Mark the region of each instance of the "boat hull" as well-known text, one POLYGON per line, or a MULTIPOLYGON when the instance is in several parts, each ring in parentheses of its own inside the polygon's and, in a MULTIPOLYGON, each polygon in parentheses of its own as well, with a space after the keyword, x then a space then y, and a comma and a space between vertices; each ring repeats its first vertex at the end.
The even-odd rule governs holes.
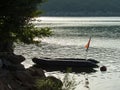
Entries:
POLYGON ((68 67, 79 68, 95 68, 100 67, 96 64, 99 63, 97 61, 92 59, 91 61, 91 59, 89 60, 82 59, 68 58, 53 58, 55 59, 47 58, 38 58, 40 59, 36 58, 33 58, 32 61, 36 64, 42 67, 49 67, 47 68, 52 67, 57 67, 61 68, 59 67, 64 68, 68 67))

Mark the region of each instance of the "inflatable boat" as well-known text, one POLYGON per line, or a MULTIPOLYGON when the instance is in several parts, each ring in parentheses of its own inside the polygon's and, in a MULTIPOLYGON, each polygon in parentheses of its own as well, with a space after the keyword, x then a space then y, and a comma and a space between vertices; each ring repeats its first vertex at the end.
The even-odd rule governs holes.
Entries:
POLYGON ((62 68, 66 67, 81 68, 95 68, 100 67, 96 64, 98 63, 99 63, 99 62, 93 59, 89 59, 85 60, 87 59, 72 58, 33 58, 32 61, 36 64, 42 67, 49 67, 47 68, 52 67, 62 67, 62 68))

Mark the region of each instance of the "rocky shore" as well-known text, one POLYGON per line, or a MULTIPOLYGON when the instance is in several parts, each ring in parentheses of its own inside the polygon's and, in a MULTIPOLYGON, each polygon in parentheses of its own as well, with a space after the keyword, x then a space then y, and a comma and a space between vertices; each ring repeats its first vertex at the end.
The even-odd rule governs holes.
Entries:
POLYGON ((36 81, 38 80, 42 80, 44 81, 40 83, 42 83, 46 80, 51 80, 55 83, 59 83, 59 87, 61 88, 62 86, 62 82, 56 78, 51 76, 47 77, 45 76, 44 71, 40 68, 35 67, 33 66, 29 68, 25 69, 23 65, 20 63, 22 62, 26 59, 23 56, 19 55, 12 54, 8 54, 6 55, 1 55, 0 58, 0 90, 54 90, 48 87, 50 86, 45 86, 41 88, 43 89, 39 89, 36 85, 36 81))

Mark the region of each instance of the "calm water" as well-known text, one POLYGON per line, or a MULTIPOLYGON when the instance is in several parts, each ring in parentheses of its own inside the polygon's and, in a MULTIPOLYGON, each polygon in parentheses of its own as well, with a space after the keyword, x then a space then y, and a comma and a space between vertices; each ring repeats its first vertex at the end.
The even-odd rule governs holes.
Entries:
MULTIPOLYGON (((88 54, 88 58, 93 58, 99 61, 100 61, 100 66, 104 64, 107 68, 107 72, 101 72, 98 67, 98 69, 97 70, 96 68, 97 72, 88 74, 76 73, 78 74, 72 73, 69 74, 74 77, 76 81, 81 83, 76 87, 76 89, 74 90, 120 90, 120 17, 42 17, 40 18, 36 18, 37 21, 32 22, 37 26, 35 27, 51 27, 54 34, 54 35, 48 38, 46 38, 42 39, 42 43, 38 46, 30 45, 17 45, 15 49, 15 53, 24 55, 27 59, 23 64, 27 67, 31 66, 33 63, 31 62, 31 58, 36 57, 64 57, 81 58, 85 58, 85 50, 84 46, 87 42, 90 36, 92 36, 92 39, 90 47, 88 54), (88 78, 89 84, 88 82, 86 87, 85 78, 88 78), (41 22, 38 21, 42 20, 41 21, 41 22)), ((63 78, 65 74, 61 72, 57 71, 53 71, 55 72, 46 72, 46 75, 52 75, 57 77, 61 79, 63 78)))

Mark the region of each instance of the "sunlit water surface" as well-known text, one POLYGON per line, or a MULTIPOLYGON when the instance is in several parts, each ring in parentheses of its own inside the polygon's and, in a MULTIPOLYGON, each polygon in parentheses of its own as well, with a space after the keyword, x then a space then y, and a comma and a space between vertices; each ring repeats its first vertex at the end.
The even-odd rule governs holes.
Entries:
MULTIPOLYGON (((79 82, 81 83, 77 85, 75 90, 120 90, 120 17, 39 17, 41 18, 36 18, 31 22, 33 23, 38 27, 51 27, 52 31, 53 31, 53 35, 50 37, 42 39, 42 43, 37 46, 33 45, 26 45, 20 44, 22 45, 16 45, 15 52, 17 54, 21 54, 26 57, 26 61, 22 63, 24 64, 26 68, 34 64, 32 63, 31 59, 34 57, 48 57, 52 58, 57 57, 61 57, 70 58, 68 57, 75 58, 85 58, 86 51, 85 50, 84 46, 87 42, 90 36, 92 37, 91 43, 88 54, 88 58, 92 58, 97 60, 100 61, 100 66, 104 65, 108 68, 106 72, 101 72, 98 67, 98 69, 97 70, 96 68, 97 72, 87 74, 79 73, 75 74, 74 72, 69 74, 71 78, 73 76, 77 84, 79 82), (86 83, 86 78, 88 79, 87 84, 86 83)), ((54 71, 52 72, 46 72, 46 75, 53 75, 62 80, 65 74, 59 71, 54 71)))

